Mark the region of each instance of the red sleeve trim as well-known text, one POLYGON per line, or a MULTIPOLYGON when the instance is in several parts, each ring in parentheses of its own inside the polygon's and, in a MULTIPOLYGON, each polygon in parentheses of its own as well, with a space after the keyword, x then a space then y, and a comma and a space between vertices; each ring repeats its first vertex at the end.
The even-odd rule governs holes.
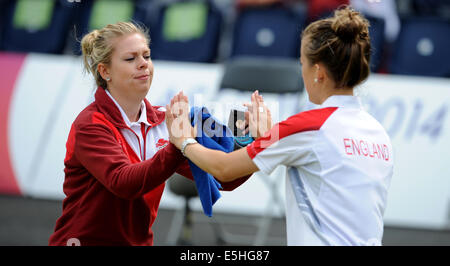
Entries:
POLYGON ((325 122, 337 109, 337 107, 329 107, 327 108, 318 109, 302 112, 297 114, 277 124, 267 133, 263 137, 259 138, 251 144, 247 146, 247 153, 252 160, 255 156, 266 148, 285 137, 301 132, 319 130, 325 122))

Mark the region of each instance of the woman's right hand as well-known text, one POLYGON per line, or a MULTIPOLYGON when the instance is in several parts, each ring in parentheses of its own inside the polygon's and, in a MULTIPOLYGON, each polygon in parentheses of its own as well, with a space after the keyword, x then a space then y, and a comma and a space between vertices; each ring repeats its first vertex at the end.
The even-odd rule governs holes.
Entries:
POLYGON ((249 110, 245 113, 246 123, 248 127, 245 132, 246 134, 250 130, 251 137, 258 138, 262 136, 272 128, 273 124, 270 110, 267 107, 264 103, 263 97, 259 93, 257 90, 251 95, 251 103, 243 104, 249 110))
POLYGON ((196 134, 196 131, 191 125, 189 114, 189 104, 187 96, 184 95, 183 92, 180 92, 172 98, 170 105, 166 105, 166 123, 169 134, 169 138, 170 142, 174 144, 178 149, 181 149, 182 144, 186 138, 195 138, 196 134))

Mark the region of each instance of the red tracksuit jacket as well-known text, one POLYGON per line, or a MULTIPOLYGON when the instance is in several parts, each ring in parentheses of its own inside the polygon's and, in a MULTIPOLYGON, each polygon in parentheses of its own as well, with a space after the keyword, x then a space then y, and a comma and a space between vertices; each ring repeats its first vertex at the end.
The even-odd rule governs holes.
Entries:
MULTIPOLYGON (((191 179, 193 178, 186 159, 172 143, 160 150, 150 159, 141 161, 128 144, 120 132, 120 128, 127 128, 120 112, 113 102, 102 88, 98 88, 95 97, 95 101, 83 110, 73 122, 66 146, 65 171, 65 180, 63 186, 63 190, 66 196, 63 202, 63 209, 61 217, 57 220, 54 232, 49 239, 49 245, 66 245, 75 239, 82 245, 153 245, 153 234, 151 227, 155 219, 166 180, 176 171, 191 179)), ((149 101, 145 100, 148 122, 154 127, 164 122, 165 113, 150 105, 149 101)), ((229 183, 221 183, 225 190, 232 190, 247 180, 248 176, 229 183)))

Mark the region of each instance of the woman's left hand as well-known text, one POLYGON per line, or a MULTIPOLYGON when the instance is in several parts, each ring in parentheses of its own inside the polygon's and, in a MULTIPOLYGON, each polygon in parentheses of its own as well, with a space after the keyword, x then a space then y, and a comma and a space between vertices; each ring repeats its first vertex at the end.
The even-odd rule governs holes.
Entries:
POLYGON ((273 124, 270 110, 268 108, 265 104, 263 98, 256 90, 251 96, 251 105, 249 102, 243 105, 249 109, 245 114, 246 124, 249 127, 245 130, 245 134, 250 131, 251 136, 255 138, 259 138, 272 128, 273 124))
POLYGON ((181 146, 185 139, 190 138, 194 138, 196 134, 194 129, 191 125, 189 114, 189 104, 187 96, 184 95, 182 91, 176 95, 171 99, 170 105, 166 105, 166 123, 169 134, 169 138, 170 142, 174 144, 178 149, 181 149, 181 146))

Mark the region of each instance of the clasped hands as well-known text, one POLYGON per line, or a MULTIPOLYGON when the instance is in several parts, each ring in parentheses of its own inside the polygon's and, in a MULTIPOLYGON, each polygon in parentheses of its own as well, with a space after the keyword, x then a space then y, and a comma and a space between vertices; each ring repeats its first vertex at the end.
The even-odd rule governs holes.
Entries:
MULTIPOLYGON (((184 140, 188 138, 194 138, 197 134, 197 124, 195 128, 191 126, 189 111, 190 110, 189 105, 188 97, 181 91, 172 98, 170 104, 166 105, 166 124, 168 129, 170 142, 174 144, 179 150, 184 140)), ((267 107, 264 102, 263 98, 256 90, 251 96, 251 102, 243 105, 248 108, 245 114, 245 133, 249 132, 252 137, 256 139, 262 136, 272 128, 273 124, 270 110, 267 107)))

